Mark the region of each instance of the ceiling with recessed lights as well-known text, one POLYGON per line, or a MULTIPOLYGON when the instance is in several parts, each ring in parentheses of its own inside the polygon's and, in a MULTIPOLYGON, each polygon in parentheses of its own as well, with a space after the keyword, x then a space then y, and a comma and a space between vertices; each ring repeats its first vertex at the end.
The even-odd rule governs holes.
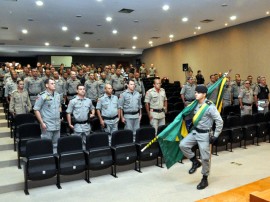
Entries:
POLYGON ((269 16, 270 4, 270 0, 154 0, 135 0, 131 1, 115 0, 48 0, 44 1, 28 0, 1 0, 0 17, 0 56, 7 56, 55 55, 74 55, 78 54, 89 55, 136 55, 141 54, 143 50, 149 48, 228 27, 269 16))

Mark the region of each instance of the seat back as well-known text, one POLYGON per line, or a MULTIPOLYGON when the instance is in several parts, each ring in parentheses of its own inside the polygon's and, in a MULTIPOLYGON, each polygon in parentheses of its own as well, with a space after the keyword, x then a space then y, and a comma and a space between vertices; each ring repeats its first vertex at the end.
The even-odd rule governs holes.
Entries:
POLYGON ((174 120, 176 116, 178 116, 181 111, 179 110, 173 110, 175 111, 171 111, 167 113, 167 122, 170 122, 168 123, 173 122, 173 120, 174 120))
POLYGON ((165 125, 158 126, 157 134, 159 134, 169 125, 167 124, 165 125))
POLYGON ((86 150, 88 150, 92 148, 96 148, 101 147, 109 146, 109 136, 110 134, 106 132, 96 132, 92 134, 91 134, 88 136, 86 136, 86 150))
POLYGON ((111 141, 111 145, 114 146, 124 144, 133 143, 133 132, 130 130, 119 130, 112 133, 111 141))
POLYGON ((151 127, 143 127, 145 128, 140 128, 136 130, 135 142, 138 143, 145 141, 151 141, 154 137, 155 139, 155 128, 151 127))
POLYGON ((40 137, 41 133, 40 125, 37 123, 27 123, 20 125, 20 126, 18 130, 18 137, 19 139, 30 138, 35 138, 40 137))
POLYGON ((36 119, 34 115, 30 113, 26 113, 28 114, 19 114, 15 116, 14 121, 15 126, 18 126, 22 124, 29 123, 35 123, 36 121, 36 119))
POLYGON ((270 122, 270 111, 269 111, 264 114, 265 118, 266 123, 267 122, 270 122))
POLYGON ((228 116, 230 112, 234 112, 234 106, 230 105, 229 106, 225 106, 222 111, 222 115, 224 116, 228 116))
POLYGON ((241 124, 242 126, 247 125, 254 124, 252 115, 248 114, 241 116, 241 124))
POLYGON ((58 154, 64 153, 67 152, 82 150, 82 140, 81 136, 66 136, 58 139, 58 143, 57 150, 58 154))
POLYGON ((229 116, 228 118, 227 116, 227 121, 226 121, 228 126, 233 127, 237 127, 241 126, 241 120, 239 116, 229 116))
POLYGON ((31 140, 27 141, 26 146, 26 157, 29 158, 38 156, 49 155, 53 155, 53 147, 52 140, 48 139, 33 139, 35 140, 31 140))
POLYGON ((253 117, 253 123, 261 123, 266 122, 265 115, 262 113, 257 113, 252 115, 253 117))
POLYGON ((149 118, 147 114, 148 113, 143 113, 141 119, 141 126, 149 126, 150 124, 149 118))

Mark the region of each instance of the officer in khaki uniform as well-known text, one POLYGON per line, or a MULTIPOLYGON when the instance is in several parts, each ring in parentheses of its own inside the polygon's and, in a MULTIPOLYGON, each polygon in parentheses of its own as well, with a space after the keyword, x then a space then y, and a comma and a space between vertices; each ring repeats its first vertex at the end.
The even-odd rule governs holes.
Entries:
POLYGON ((5 94, 4 94, 6 98, 7 102, 8 103, 9 103, 9 99, 13 91, 15 91, 17 88, 17 81, 21 79, 19 78, 18 77, 17 72, 13 71, 11 71, 11 79, 8 81, 7 82, 5 86, 5 94))
POLYGON ((18 114, 22 114, 29 113, 32 108, 29 96, 27 91, 25 90, 24 89, 24 82, 21 80, 20 79, 17 83, 17 90, 14 91, 11 95, 9 109, 10 113, 14 116, 18 114))
POLYGON ((244 87, 240 89, 240 92, 238 97, 239 99, 239 103, 241 111, 241 116, 248 114, 252 115, 252 107, 254 99, 253 98, 253 91, 250 87, 250 83, 247 79, 245 82, 244 80, 244 87))
POLYGON ((165 114, 167 111, 167 99, 165 91, 162 87, 161 89, 161 83, 160 79, 154 79, 154 81, 153 88, 148 90, 145 97, 145 105, 148 116, 149 116, 150 123, 155 129, 157 134, 157 132, 158 126, 165 125, 165 114))
POLYGON ((233 83, 231 89, 233 100, 233 105, 239 105, 239 101, 238 97, 240 92, 240 90, 242 87, 241 83, 241 79, 239 78, 237 78, 233 83))
POLYGON ((143 83, 140 77, 140 75, 137 71, 134 75, 136 77, 134 78, 135 84, 135 90, 140 93, 144 98, 145 95, 145 88, 143 83))
POLYGON ((82 83, 80 81, 78 78, 77 80, 76 73, 77 72, 71 71, 71 75, 70 79, 67 80, 66 85, 67 98, 70 102, 71 98, 72 100, 74 96, 77 95, 77 86, 82 83))
POLYGON ((56 90, 55 90, 58 94, 59 92, 61 104, 64 104, 66 100, 65 101, 66 95, 66 86, 65 82, 61 79, 59 77, 59 73, 56 71, 54 71, 53 76, 53 78, 55 82, 55 86, 56 90))
POLYGON ((112 87, 114 91, 114 93, 118 98, 119 96, 123 91, 125 86, 125 79, 121 74, 121 69, 119 68, 116 69, 116 74, 111 77, 111 81, 112 87))
POLYGON ((38 72, 36 68, 32 69, 32 77, 29 77, 25 78, 24 83, 25 81, 24 89, 28 91, 29 97, 30 97, 31 105, 34 106, 36 98, 37 98, 38 94, 44 91, 44 83, 41 78, 38 78, 38 72))
POLYGON ((54 150, 55 154, 57 150, 57 143, 58 139, 60 136, 60 114, 61 110, 60 95, 56 92, 55 91, 55 84, 54 80, 50 79, 49 79, 45 81, 46 89, 46 91, 41 92, 38 96, 36 100, 34 108, 33 108, 36 116, 40 124, 42 135, 41 133, 41 138, 46 139, 51 139, 53 143, 54 150))
POLYGON ((86 139, 86 135, 90 135, 91 127, 89 123, 89 118, 91 118, 95 116, 95 109, 90 99, 85 97, 85 88, 83 84, 79 84, 77 87, 77 96, 76 96, 69 102, 67 110, 66 109, 67 115, 67 120, 69 124, 70 128, 72 128, 74 131, 73 135, 82 136, 83 146, 85 148, 86 139), (75 120, 71 121, 71 114, 73 115, 74 119, 75 120), (89 116, 89 112, 91 112, 90 114, 89 116))
POLYGON ((119 100, 119 104, 121 115, 121 121, 126 124, 125 125, 125 129, 128 129, 133 131, 134 136, 135 138, 136 130, 140 127, 141 111, 142 106, 141 101, 141 96, 138 92, 134 90, 135 88, 135 84, 133 80, 129 80, 128 85, 128 89, 123 92, 120 96, 119 100))
POLYGON ((90 73, 89 75, 89 79, 85 82, 84 87, 85 85, 86 97, 90 99, 91 99, 92 102, 96 102, 98 97, 98 83, 95 79, 94 77, 94 73, 90 73))
POLYGON ((106 84, 105 89, 105 93, 102 97, 98 99, 96 107, 98 117, 100 121, 101 126, 103 127, 105 131, 111 134, 115 131, 119 130, 118 129, 118 124, 120 116, 119 106, 118 104, 118 100, 117 96, 113 95, 112 94, 112 87, 110 84, 106 84))

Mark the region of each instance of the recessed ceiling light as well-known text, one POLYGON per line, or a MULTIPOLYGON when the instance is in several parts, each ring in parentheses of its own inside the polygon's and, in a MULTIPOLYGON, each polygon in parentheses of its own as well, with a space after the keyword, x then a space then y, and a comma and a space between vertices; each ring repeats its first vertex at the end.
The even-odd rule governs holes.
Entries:
POLYGON ((45 46, 49 46, 50 45, 49 42, 45 42, 45 46))
POLYGON ((28 32, 28 30, 24 29, 22 31, 23 34, 27 34, 28 32))
POLYGON ((89 46, 89 44, 85 44, 85 47, 88 48, 89 46))
POLYGON ((43 2, 41 1, 36 1, 36 5, 39 6, 43 6, 43 2))
POLYGON ((81 15, 76 15, 77 18, 81 18, 83 16, 81 15))
POLYGON ((175 36, 171 34, 170 36, 169 34, 169 38, 173 38, 175 36))
POLYGON ((228 23, 225 23, 225 26, 228 26, 228 23))
POLYGON ((112 17, 106 17, 106 21, 108 22, 112 21, 112 17))
POLYGON ((173 41, 172 37, 171 39, 170 37, 170 41, 173 41))
POLYGON ((195 32, 192 34, 196 35, 198 33, 195 32))
POLYGON ((132 46, 132 49, 136 49, 136 46, 132 46))
POLYGON ((188 18, 187 17, 183 17, 182 20, 183 22, 187 22, 188 20, 188 18))
POLYGON ((113 34, 117 34, 119 32, 117 30, 113 30, 112 32, 113 34))
POLYGON ((137 36, 133 36, 133 40, 137 40, 138 39, 137 36))
POLYGON ((237 17, 235 16, 231 16, 230 19, 230 20, 234 21, 232 20, 236 20, 237 17))
POLYGON ((223 7, 227 7, 229 5, 225 4, 220 5, 223 7))
POLYGON ((102 0, 97 0, 98 2, 102 2, 102 0))
POLYGON ((268 16, 270 13, 268 10, 266 13, 268 16))
POLYGON ((63 26, 62 29, 62 31, 67 31, 69 29, 65 26, 63 26))
POLYGON ((153 44, 153 42, 151 41, 149 41, 149 44, 153 44))
POLYGON ((80 39, 79 35, 78 37, 77 35, 75 38, 76 41, 79 41, 80 39))
POLYGON ((165 5, 161 8, 165 11, 169 10, 170 6, 169 8, 169 5, 165 5))
POLYGON ((195 29, 200 30, 202 28, 199 26, 197 27, 195 27, 195 29))

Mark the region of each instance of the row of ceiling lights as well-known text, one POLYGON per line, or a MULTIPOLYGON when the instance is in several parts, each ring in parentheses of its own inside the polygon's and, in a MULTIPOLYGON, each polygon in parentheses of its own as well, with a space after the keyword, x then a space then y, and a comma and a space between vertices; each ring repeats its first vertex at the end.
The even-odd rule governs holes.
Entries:
MULTIPOLYGON (((162 8, 164 11, 168 11, 170 9, 169 5, 166 4, 162 6, 162 8)), ((43 2, 39 0, 37 2, 36 0, 36 5, 39 6, 43 6, 43 2)), ((109 16, 105 18, 107 22, 111 22, 112 21, 112 17, 109 16)), ((182 20, 182 22, 187 22, 189 19, 187 17, 183 17, 182 20)), ((231 16, 230 19, 232 21, 236 20, 237 18, 237 16, 231 16)), ((174 35, 172 34, 169 35, 169 40, 172 41, 174 37, 174 35)), ((68 29, 68 27, 64 26, 62 27, 62 31, 67 31, 68 29)), ((28 30, 27 29, 23 29, 22 32, 23 34, 27 34, 28 32, 28 30)), ((115 29, 111 31, 113 34, 117 34, 119 32, 115 29)), ((201 30, 201 26, 198 26, 194 28, 197 30, 201 30)), ((133 40, 137 40, 139 38, 136 36, 132 36, 133 40)), ((79 41, 81 37, 77 36, 75 38, 76 41, 79 41)), ((49 46, 50 45, 49 42, 45 42, 45 46, 49 46)), ((149 41, 150 46, 153 46, 153 41, 149 41)), ((268 10, 266 13, 266 15, 269 15, 270 13, 268 10)), ((89 47, 89 44, 85 44, 85 47, 89 47)), ((132 49, 136 49, 136 46, 132 46, 132 49)), ((197 33, 196 31, 192 34, 196 35, 197 33)), ((228 26, 228 24, 226 21, 225 26, 228 26)), ((103 0, 98 0, 96 1, 100 2, 103 0)))

